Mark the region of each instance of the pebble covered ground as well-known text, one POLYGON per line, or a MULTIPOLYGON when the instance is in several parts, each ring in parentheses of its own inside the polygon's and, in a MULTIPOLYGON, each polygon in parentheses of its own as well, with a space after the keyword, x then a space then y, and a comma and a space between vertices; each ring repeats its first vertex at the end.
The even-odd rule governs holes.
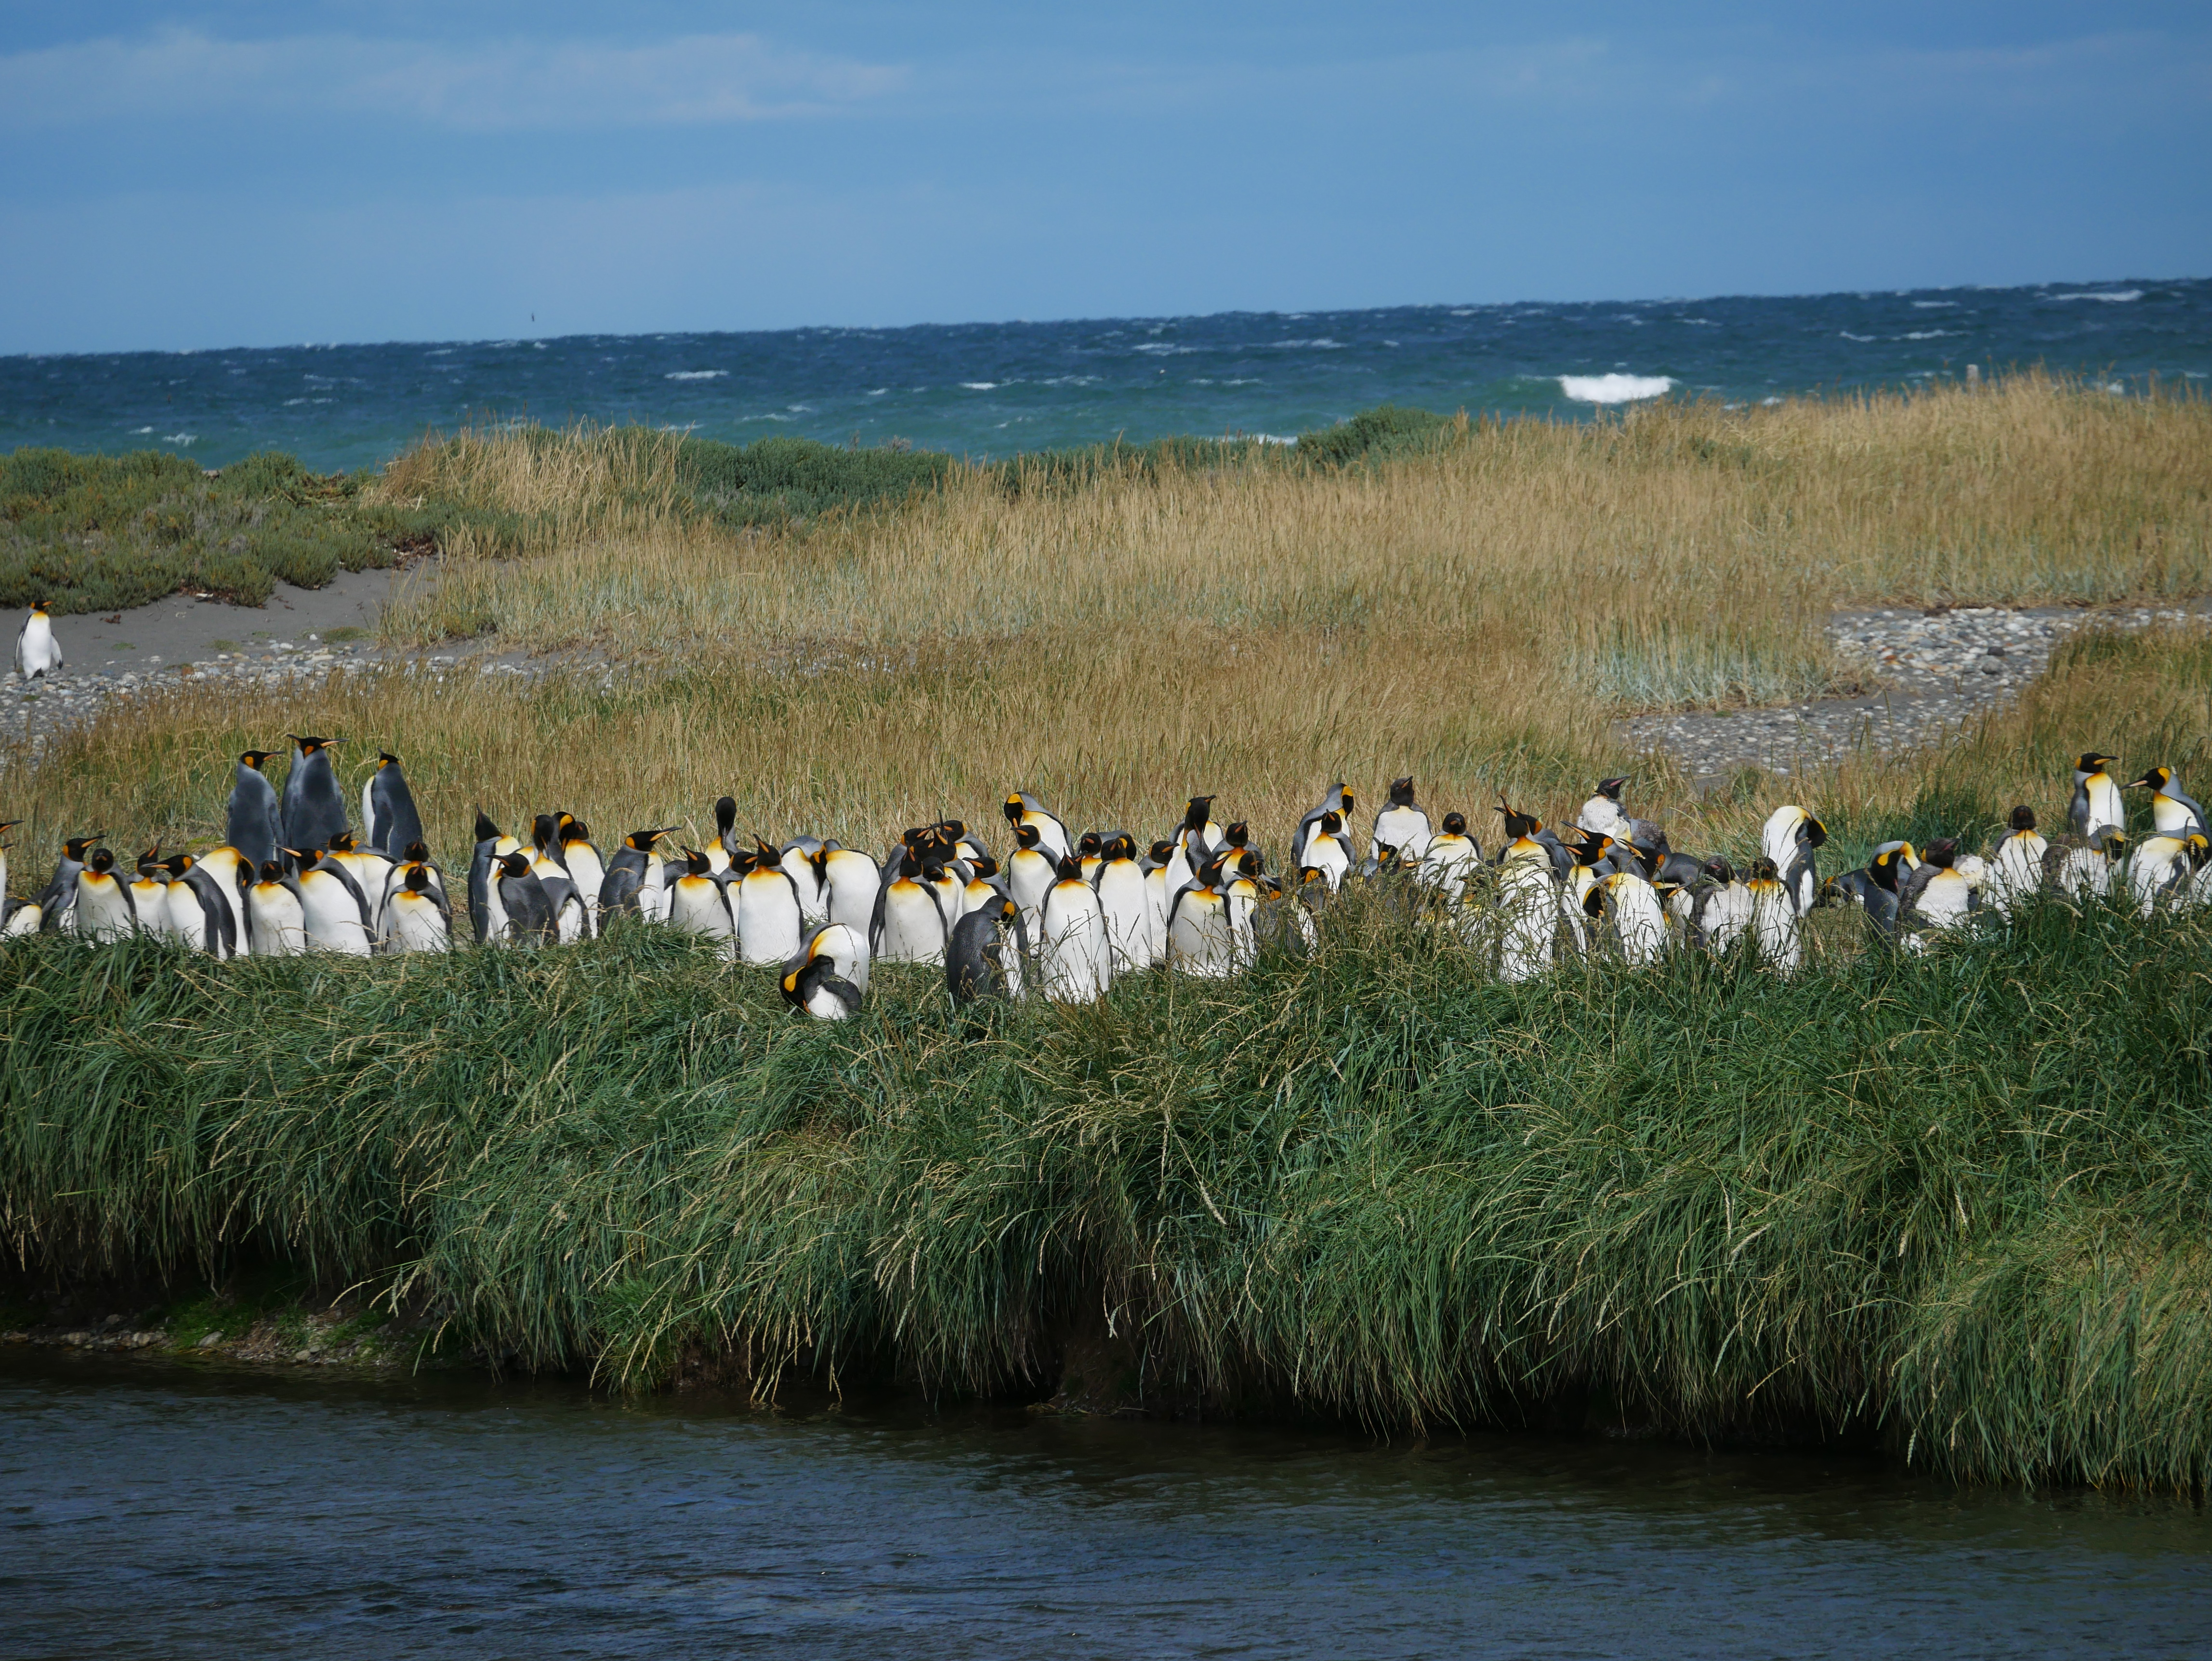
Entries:
MULTIPOLYGON (((1753 766, 1785 776, 1822 764, 1864 743, 1884 755, 1945 742, 1976 715, 2010 699, 2045 667, 2058 641, 2090 624, 2130 629, 2176 622, 2212 622, 2212 599, 2166 607, 2029 608, 1960 607, 1929 613, 1904 609, 1838 612, 1826 627, 1842 660, 1859 668, 1860 694, 1779 707, 1663 713, 1628 718, 1620 725, 1625 745, 1632 751, 1667 750, 1703 785, 1717 784, 1753 766)), ((605 683, 616 672, 604 661, 460 651, 398 657, 359 640, 326 642, 309 632, 297 641, 276 640, 182 665, 149 661, 141 668, 88 672, 72 669, 29 684, 10 668, 0 683, 0 741, 27 737, 37 748, 55 731, 94 716, 112 700, 183 681, 278 688, 368 666, 402 662, 427 673, 535 677, 554 668, 586 666, 605 683)))
POLYGON ((2025 684, 2045 670, 2058 642, 2087 626, 2136 630, 2162 624, 2212 621, 2212 601, 2198 599, 2168 607, 2039 608, 1960 607, 1929 612, 1903 609, 1838 612, 1826 626, 1839 658, 1860 669, 1861 694, 1771 708, 1666 713, 1632 717, 1620 723, 1625 741, 1635 751, 1669 751, 1704 787, 1723 782, 1744 769, 1756 767, 1784 776, 1819 766, 1864 744, 1883 756, 1936 745, 1954 739, 1973 717, 2016 697, 2025 684))

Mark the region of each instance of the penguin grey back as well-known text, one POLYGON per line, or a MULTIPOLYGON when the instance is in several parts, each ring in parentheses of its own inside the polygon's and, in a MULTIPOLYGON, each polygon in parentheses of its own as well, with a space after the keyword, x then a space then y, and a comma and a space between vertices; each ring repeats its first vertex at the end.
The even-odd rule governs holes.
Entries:
POLYGON ((380 752, 377 769, 363 789, 364 845, 397 861, 408 844, 424 840, 420 818, 398 757, 387 752, 380 752))
POLYGON ((249 751, 240 755, 228 804, 226 841, 256 867, 276 856, 276 849, 285 842, 276 790, 260 770, 273 752, 249 751))
POLYGON ((349 830, 344 800, 337 785, 329 751, 331 740, 288 733, 295 741, 293 763, 282 796, 283 845, 303 850, 325 848, 331 837, 349 830))

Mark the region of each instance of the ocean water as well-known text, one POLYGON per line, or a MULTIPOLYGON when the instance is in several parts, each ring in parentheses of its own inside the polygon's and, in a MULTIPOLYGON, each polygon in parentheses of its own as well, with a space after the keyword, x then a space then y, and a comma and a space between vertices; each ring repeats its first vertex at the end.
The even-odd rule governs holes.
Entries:
POLYGON ((2026 287, 1593 303, 1406 307, 1345 312, 1224 313, 1203 317, 285 347, 223 350, 0 357, 0 451, 33 443, 90 452, 167 448, 216 467, 258 448, 283 448, 325 470, 376 465, 428 431, 495 420, 642 422, 741 443, 773 433, 872 446, 894 440, 974 457, 1174 434, 1294 435, 1381 403, 1574 417, 1659 395, 1708 395, 1740 404, 1812 391, 1909 386, 1966 372, 2039 364, 2129 393, 2158 380, 2201 387, 2212 373, 2212 279, 2131 280, 2026 287))

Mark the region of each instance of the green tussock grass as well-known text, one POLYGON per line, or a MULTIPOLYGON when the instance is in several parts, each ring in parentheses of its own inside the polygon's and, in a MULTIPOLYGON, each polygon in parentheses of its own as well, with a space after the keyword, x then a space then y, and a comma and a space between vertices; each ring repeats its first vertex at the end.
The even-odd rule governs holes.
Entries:
POLYGON ((2207 923, 2048 906, 1990 938, 1905 961, 1839 945, 1796 982, 1685 957, 1650 973, 1578 970, 1520 988, 1493 983, 1452 940, 1356 904, 1337 912, 1316 954, 1267 958, 1234 983, 1139 976, 1087 1009, 1025 1005, 963 1024, 929 972, 881 969, 867 1010, 841 1027, 793 1022, 763 974, 727 971, 675 935, 638 928, 578 949, 365 963, 192 961, 150 943, 95 952, 43 941, 0 955, 0 1231, 24 1263, 101 1262, 209 1275, 241 1251, 438 1302, 455 1334, 537 1366, 593 1366, 608 1382, 649 1386, 687 1353, 738 1351, 761 1375, 899 1376, 940 1390, 1045 1389, 1070 1335, 1110 1323, 1145 1378, 1408 1426, 1525 1421, 1588 1396, 1689 1436, 1794 1427, 1880 1438, 1915 1463, 1960 1477, 2201 1484, 2212 1446, 2212 995, 2207 923))

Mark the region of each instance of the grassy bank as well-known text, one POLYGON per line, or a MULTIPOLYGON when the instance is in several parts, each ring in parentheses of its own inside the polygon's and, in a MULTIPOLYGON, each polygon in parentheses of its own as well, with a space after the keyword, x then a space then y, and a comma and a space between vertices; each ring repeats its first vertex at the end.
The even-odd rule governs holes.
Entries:
POLYGON ((1710 1435, 1810 1426, 1876 1434, 1914 1463, 1971 1477, 2199 1483, 2212 1451, 2212 1259, 2203 1243, 2212 1165, 2212 983, 2175 969, 2212 947, 2205 926, 2050 909, 1994 943, 1911 962, 1865 957, 1793 983, 1696 961, 1515 988, 1488 983, 1449 940, 1387 927, 1352 909, 1311 958, 1272 958, 1231 985, 1140 977, 1096 1008, 1018 1007, 988 1030, 955 1027, 931 974, 884 970, 864 1017, 842 1029, 791 1023, 764 977, 730 974, 675 937, 644 929, 572 952, 356 964, 252 960, 220 970, 146 945, 95 954, 48 943, 0 955, 0 1231, 22 1260, 213 1270, 242 1249, 441 1302, 466 1341, 641 1385, 692 1350, 736 1351, 754 1368, 1044 1393, 1079 1349, 1138 1396, 1205 1390, 1212 1410, 1293 1401, 1390 1424, 1603 1421, 1710 1435))

